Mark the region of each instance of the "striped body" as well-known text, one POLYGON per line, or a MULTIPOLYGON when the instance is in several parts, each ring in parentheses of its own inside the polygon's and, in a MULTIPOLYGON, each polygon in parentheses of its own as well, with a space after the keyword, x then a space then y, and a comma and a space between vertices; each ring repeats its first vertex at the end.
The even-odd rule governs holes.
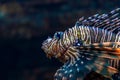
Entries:
MULTIPOLYGON (((63 43, 66 47, 71 46, 70 44, 72 43, 73 44, 79 39, 83 41, 84 41, 84 45, 84 46, 82 46, 81 45, 81 50, 79 46, 79 50, 81 51, 78 51, 72 47, 69 47, 69 49, 66 53, 66 54, 64 53, 65 56, 69 57, 71 61, 70 62, 68 65, 68 63, 66 64, 60 69, 56 72, 55 76, 56 80, 58 77, 58 80, 68 80, 66 79, 75 80, 82 80, 85 75, 86 74, 93 69, 93 71, 96 71, 97 73, 101 73, 105 75, 105 77, 109 77, 108 75, 111 75, 112 74, 110 74, 101 71, 105 71, 107 72, 109 70, 110 73, 115 73, 118 71, 110 66, 112 66, 116 68, 118 68, 120 64, 119 59, 120 61, 120 51, 119 53, 118 51, 119 55, 114 58, 113 54, 112 56, 110 55, 111 56, 107 55, 110 54, 112 52, 108 52, 111 50, 106 51, 108 50, 102 51, 104 50, 99 51, 99 50, 89 50, 88 51, 84 49, 84 47, 85 45, 85 49, 87 46, 87 50, 89 46, 90 47, 93 47, 93 48, 94 49, 94 47, 98 47, 98 48, 107 47, 107 46, 111 48, 119 48, 120 42, 120 35, 116 34, 113 34, 112 32, 102 29, 92 27, 82 26, 76 27, 76 26, 71 29, 68 30, 68 32, 64 32, 63 36, 63 40, 62 38, 61 41, 65 41, 63 43), (104 65, 110 67, 107 69, 108 68, 104 68, 104 65), (86 73, 83 76, 83 72, 88 72, 86 73), (76 71, 76 73, 74 73, 75 69, 76 71), (72 71, 74 72, 72 74, 71 70, 72 71), (69 34, 71 35, 69 36, 68 36, 69 34), (73 63, 75 65, 72 65, 73 63), (68 39, 69 41, 66 40, 68 39), (77 77, 72 77, 75 76, 77 77), (69 33, 73 33, 71 34, 69 33), (80 39, 79 37, 80 35, 80 39), (66 42, 70 42, 68 43, 66 42), (106 54, 107 52, 108 54, 106 54), (70 63, 71 65, 69 65, 70 63), (106 74, 108 74, 107 76, 106 74), (70 76, 71 74, 71 78, 70 76), (110 35, 112 36, 109 36, 110 35), (117 43, 114 43, 115 42, 117 43), (92 56, 93 55, 95 56, 92 56), (99 68, 101 69, 98 69, 99 68), (63 73, 60 73, 61 72, 63 73), (63 75, 60 75, 61 74, 63 75)), ((117 51, 112 51, 115 52, 117 51)))
POLYGON ((67 30, 63 32, 59 32, 55 33, 53 38, 49 38, 45 41, 43 43, 42 49, 46 52, 48 57, 52 57, 51 56, 58 58, 60 61, 64 62, 64 66, 63 66, 58 70, 57 71, 55 75, 55 80, 83 80, 83 79, 88 72, 93 71, 103 75, 103 76, 111 78, 111 75, 118 72, 117 68, 119 67, 120 62, 120 20, 118 17, 118 13, 116 12, 120 10, 119 8, 118 8, 108 13, 110 14, 105 14, 99 15, 97 14, 87 19, 80 18, 79 22, 78 20, 74 27, 70 28, 67 30))

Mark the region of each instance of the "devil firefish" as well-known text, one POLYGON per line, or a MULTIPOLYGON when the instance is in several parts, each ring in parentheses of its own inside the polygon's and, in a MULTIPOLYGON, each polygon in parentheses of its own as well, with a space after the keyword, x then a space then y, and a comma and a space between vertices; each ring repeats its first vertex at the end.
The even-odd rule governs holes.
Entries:
POLYGON ((107 14, 96 14, 86 19, 84 19, 84 17, 79 18, 74 27, 68 29, 62 32, 56 32, 52 38, 49 37, 49 38, 42 43, 42 48, 46 54, 49 58, 53 57, 57 58, 62 62, 65 64, 57 70, 54 76, 54 80, 83 80, 87 73, 91 72, 89 71, 94 71, 99 74, 103 75, 105 77, 112 79, 112 75, 119 72, 118 69, 120 66, 120 21, 119 14, 120 8, 116 8, 118 9, 113 10, 107 14))

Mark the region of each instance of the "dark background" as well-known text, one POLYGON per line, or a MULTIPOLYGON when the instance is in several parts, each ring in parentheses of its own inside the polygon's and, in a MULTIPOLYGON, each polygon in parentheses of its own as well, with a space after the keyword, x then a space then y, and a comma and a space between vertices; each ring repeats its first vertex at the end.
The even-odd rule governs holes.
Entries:
POLYGON ((57 31, 63 31, 68 28, 74 26, 75 22, 81 17, 83 16, 87 17, 97 13, 105 13, 114 9, 118 7, 120 7, 120 0, 0 0, 0 45, 1 63, 1 67, 2 67, 0 72, 5 75, 1 77, 0 76, 1 80, 3 80, 7 78, 7 80, 53 80, 53 76, 55 72, 62 64, 58 60, 54 59, 48 59, 45 54, 41 49, 41 45, 44 40, 49 36, 53 36, 53 34, 57 31))

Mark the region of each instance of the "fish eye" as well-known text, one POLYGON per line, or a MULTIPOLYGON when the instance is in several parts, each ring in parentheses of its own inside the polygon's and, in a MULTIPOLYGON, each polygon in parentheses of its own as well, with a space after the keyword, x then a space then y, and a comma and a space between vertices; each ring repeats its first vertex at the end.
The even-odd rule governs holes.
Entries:
POLYGON ((59 39, 61 39, 63 35, 63 32, 57 32, 54 34, 54 38, 59 39))

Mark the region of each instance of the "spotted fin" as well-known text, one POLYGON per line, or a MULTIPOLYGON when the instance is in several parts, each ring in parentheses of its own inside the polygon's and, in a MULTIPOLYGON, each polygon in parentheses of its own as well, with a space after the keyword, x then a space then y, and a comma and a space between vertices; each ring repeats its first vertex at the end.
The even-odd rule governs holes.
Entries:
POLYGON ((111 77, 114 73, 118 73, 118 70, 116 68, 112 67, 105 61, 104 62, 98 61, 96 61, 92 64, 86 65, 85 67, 94 71, 98 73, 103 75, 104 77, 111 78, 111 77))
POLYGON ((87 64, 84 66, 90 70, 93 70, 98 73, 101 74, 106 77, 111 78, 111 74, 112 76, 113 74, 118 72, 117 68, 119 67, 120 55, 120 48, 113 48, 114 45, 120 45, 120 42, 106 42, 102 43, 97 43, 81 46, 77 47, 78 50, 79 48, 79 52, 80 56, 84 56, 85 59, 89 59, 91 61, 86 62, 88 61, 84 62, 87 64))

